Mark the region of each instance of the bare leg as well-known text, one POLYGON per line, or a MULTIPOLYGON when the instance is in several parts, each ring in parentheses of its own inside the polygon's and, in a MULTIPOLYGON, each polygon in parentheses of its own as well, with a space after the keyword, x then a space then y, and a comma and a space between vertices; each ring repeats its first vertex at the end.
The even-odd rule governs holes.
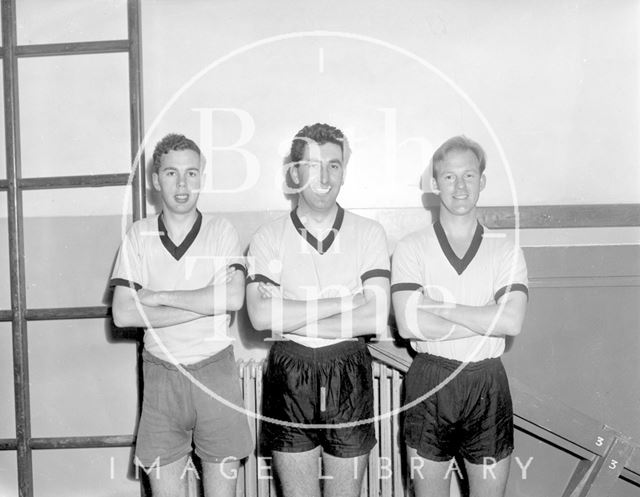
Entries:
POLYGON ((187 497, 187 476, 185 469, 189 455, 184 457, 172 463, 155 468, 149 472, 149 480, 152 492, 152 497, 187 497))
POLYGON ((237 476, 239 465, 239 460, 229 460, 228 462, 218 463, 202 462, 203 482, 204 493, 205 497, 234 497, 236 493, 237 476))
POLYGON ((359 456, 350 458, 340 458, 324 453, 322 457, 323 459, 323 473, 325 477, 323 480, 323 493, 324 497, 359 497, 361 490, 362 479, 368 462, 369 454, 359 456))
POLYGON ((451 475, 456 473, 455 460, 440 462, 426 459, 418 455, 416 450, 407 446, 407 461, 409 477, 413 484, 416 497, 450 497, 450 485, 451 475))
POLYGON ((321 497, 319 482, 319 473, 322 454, 320 446, 310 451, 290 453, 286 452, 273 451, 273 466, 282 490, 282 497, 321 497))
POLYGON ((511 457, 509 456, 497 462, 492 458, 486 458, 484 464, 472 464, 467 461, 465 463, 468 475, 471 497, 504 497, 506 489, 506 485, 509 474, 511 457))

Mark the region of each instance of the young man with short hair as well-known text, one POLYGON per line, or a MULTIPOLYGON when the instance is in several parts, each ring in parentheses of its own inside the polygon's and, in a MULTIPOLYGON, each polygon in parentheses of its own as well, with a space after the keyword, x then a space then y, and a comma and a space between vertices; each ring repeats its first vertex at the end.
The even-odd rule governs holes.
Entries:
POLYGON ((340 130, 326 124, 315 124, 298 131, 291 146, 289 174, 297 192, 297 207, 288 214, 260 228, 251 241, 248 260, 247 306, 253 326, 259 330, 269 329, 281 337, 271 348, 264 380, 263 425, 262 437, 273 458, 273 465, 284 497, 358 496, 369 453, 376 442, 373 422, 366 422, 374 416, 371 363, 369 352, 361 336, 382 334, 386 329, 389 305, 389 261, 385 233, 378 223, 344 210, 336 201, 344 179, 350 152, 348 142, 340 130))
POLYGON ((225 219, 199 213, 197 206, 205 160, 196 144, 182 135, 169 134, 158 143, 153 154, 153 186, 162 199, 162 213, 135 222, 123 239, 110 284, 114 286, 113 315, 116 326, 145 328, 143 357, 144 383, 143 403, 136 444, 136 463, 148 469, 153 497, 186 496, 186 474, 194 468, 189 459, 192 443, 202 463, 205 496, 235 496, 237 462, 249 454, 253 447, 246 417, 241 409, 243 405, 231 340, 228 335, 229 313, 242 308, 244 297, 244 263, 235 228, 225 219))
POLYGON ((432 225, 401 240, 394 253, 392 267, 392 298, 400 335, 409 339, 418 353, 405 378, 405 405, 411 406, 406 413, 403 431, 407 446, 408 466, 417 496, 448 497, 454 457, 459 456, 464 459, 472 495, 499 497, 504 495, 513 447, 513 424, 512 405, 507 378, 500 359, 505 347, 505 336, 517 335, 521 329, 528 299, 527 272, 521 249, 506 235, 488 232, 477 220, 476 207, 480 193, 485 187, 485 153, 478 144, 462 135, 446 141, 433 155, 431 184, 440 199, 439 217, 432 225))

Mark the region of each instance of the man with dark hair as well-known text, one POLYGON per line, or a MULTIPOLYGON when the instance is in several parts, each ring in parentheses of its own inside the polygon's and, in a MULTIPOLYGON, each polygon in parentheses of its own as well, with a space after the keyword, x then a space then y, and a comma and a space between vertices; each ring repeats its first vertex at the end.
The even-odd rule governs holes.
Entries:
POLYGON ((409 339, 418 353, 405 378, 405 404, 410 406, 406 413, 403 431, 407 446, 408 468, 418 497, 449 497, 449 476, 453 473, 456 455, 464 459, 472 495, 499 497, 504 495, 513 447, 513 414, 508 382, 500 359, 505 347, 505 336, 518 334, 522 326, 528 297, 526 265, 520 248, 504 234, 488 232, 477 220, 476 207, 480 193, 485 187, 485 155, 480 145, 461 135, 448 140, 434 153, 432 187, 441 200, 439 216, 432 226, 409 235, 400 241, 393 255, 392 274, 392 298, 400 335, 409 339))
POLYGON ((195 143, 182 135, 169 134, 159 142, 153 154, 153 187, 160 193, 163 212, 134 223, 122 242, 111 281, 114 288, 113 315, 116 326, 145 327, 143 359, 144 397, 136 444, 136 464, 148 469, 153 496, 186 496, 186 473, 193 468, 189 459, 192 443, 202 463, 205 495, 234 496, 238 461, 251 453, 252 443, 246 416, 240 411, 243 405, 231 340, 228 335, 229 313, 242 308, 244 297, 244 263, 236 231, 230 223, 222 218, 201 214, 197 209, 204 159, 195 143))
POLYGON ((297 207, 288 214, 260 228, 251 241, 248 262, 247 306, 253 326, 259 330, 269 329, 281 337, 270 350, 264 382, 263 423, 262 435, 265 446, 272 452, 274 468, 284 497, 358 496, 369 453, 375 443, 371 358, 361 337, 385 332, 389 306, 389 261, 385 234, 379 223, 345 211, 336 201, 343 182, 350 152, 347 140, 340 130, 326 124, 314 124, 299 131, 293 140, 289 173, 297 192, 297 207))

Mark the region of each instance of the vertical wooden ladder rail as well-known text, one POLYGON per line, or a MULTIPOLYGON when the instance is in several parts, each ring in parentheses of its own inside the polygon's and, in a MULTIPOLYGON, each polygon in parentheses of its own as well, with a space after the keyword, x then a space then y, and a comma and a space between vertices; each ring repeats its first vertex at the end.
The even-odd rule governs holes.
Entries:
POLYGON ((142 77, 141 63, 140 0, 128 0, 127 11, 128 39, 120 40, 29 45, 21 46, 17 44, 17 31, 16 0, 2 0, 2 41, 5 141, 7 179, 0 181, 0 190, 7 190, 11 300, 11 311, 0 310, 0 321, 12 321, 12 330, 16 439, 0 439, 0 450, 17 450, 18 490, 21 497, 33 497, 32 449, 109 447, 131 446, 135 438, 130 435, 83 437, 31 437, 31 423, 28 356, 27 321, 34 320, 77 319, 108 317, 109 312, 107 307, 84 307, 41 309, 28 309, 26 304, 22 196, 24 190, 118 186, 132 184, 132 209, 134 221, 144 216, 146 210, 144 156, 138 153, 143 134, 142 77), (123 52, 128 54, 131 152, 132 161, 139 157, 138 167, 131 181, 129 174, 86 175, 40 178, 23 178, 21 169, 18 58, 108 53, 123 52))

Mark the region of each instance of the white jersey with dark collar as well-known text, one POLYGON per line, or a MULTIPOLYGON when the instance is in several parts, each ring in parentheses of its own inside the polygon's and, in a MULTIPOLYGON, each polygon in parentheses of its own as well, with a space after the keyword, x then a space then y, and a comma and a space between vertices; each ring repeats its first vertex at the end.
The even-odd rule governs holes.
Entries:
MULTIPOLYGON (((244 261, 235 228, 225 219, 208 215, 203 215, 198 211, 196 222, 181 244, 177 247, 169 237, 161 215, 151 216, 134 223, 123 240, 112 275, 111 285, 129 286, 136 289, 145 288, 156 291, 193 290, 224 280, 227 267, 236 266, 244 271, 244 261)), ((166 361, 184 364, 192 364, 211 356, 227 347, 232 342, 227 333, 231 315, 225 314, 207 316, 188 322, 160 328, 147 328, 144 337, 144 345, 148 352, 166 361)))
MULTIPOLYGON (((436 221, 433 225, 407 236, 400 241, 393 255, 391 292, 426 289, 428 295, 435 300, 470 306, 483 306, 497 302, 504 293, 510 291, 522 291, 528 295, 527 269, 522 251, 506 233, 488 231, 479 222, 468 250, 463 259, 459 259, 451 247, 440 222, 436 221)), ((504 352, 505 338, 479 336, 453 340, 412 341, 413 347, 419 352, 424 352, 460 361, 475 361, 498 357, 504 352)))
MULTIPOLYGON (((380 224, 375 221, 356 215, 338 207, 336 218, 331 229, 319 240, 306 230, 295 210, 261 227, 253 237, 250 245, 248 261, 248 282, 269 282, 279 287, 281 295, 284 299, 311 301, 323 298, 342 297, 362 292, 364 281, 372 277, 390 277, 388 248, 384 231, 380 224)), ((314 336, 313 326, 306 326, 307 336, 287 334, 287 338, 306 346, 316 348, 337 343, 345 339, 325 339, 314 336)), ((345 330, 345 336, 351 336, 350 330, 345 330)))

